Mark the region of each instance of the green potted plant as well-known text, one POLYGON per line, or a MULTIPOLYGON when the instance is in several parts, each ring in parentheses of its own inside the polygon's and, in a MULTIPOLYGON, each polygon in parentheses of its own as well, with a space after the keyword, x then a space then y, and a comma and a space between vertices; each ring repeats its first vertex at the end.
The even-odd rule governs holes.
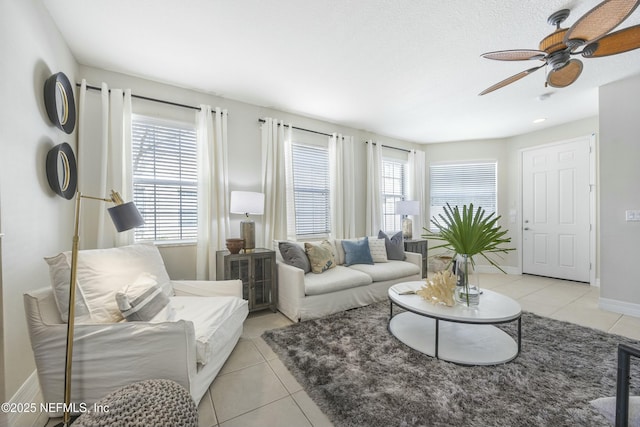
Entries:
POLYGON ((506 236, 508 230, 502 229, 498 222, 501 217, 492 213, 487 215, 485 210, 480 207, 474 210, 473 204, 465 205, 461 209, 457 206, 452 208, 448 203, 444 208, 444 214, 432 217, 431 222, 438 229, 435 233, 426 228, 422 237, 444 242, 431 248, 432 249, 444 248, 454 253, 453 258, 456 262, 456 269, 461 279, 457 292, 457 299, 466 302, 467 306, 477 304, 479 299, 478 289, 471 289, 469 281, 469 269, 475 267, 474 256, 481 256, 501 271, 505 273, 494 258, 495 255, 506 254, 516 248, 503 247, 504 245, 511 242, 511 238, 506 236))

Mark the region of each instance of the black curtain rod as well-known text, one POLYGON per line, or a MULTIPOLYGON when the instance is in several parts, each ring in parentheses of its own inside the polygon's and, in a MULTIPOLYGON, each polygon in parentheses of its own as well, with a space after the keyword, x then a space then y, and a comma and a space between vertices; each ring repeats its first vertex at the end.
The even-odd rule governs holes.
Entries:
MULTIPOLYGON (((412 152, 409 150, 401 148, 390 146, 385 145, 381 145, 381 147, 395 150, 402 151, 408 153, 412 152)), ((371 144, 376 145, 378 144, 374 142, 371 144)), ((365 141, 365 143, 368 143, 368 141, 365 141)))
MULTIPOLYGON (((132 98, 135 98, 154 102, 185 108, 195 110, 201 110, 201 108, 184 104, 178 103, 173 102, 139 95, 131 94, 132 98)), ((96 86, 86 85, 86 89, 101 91, 101 88, 96 86)), ((80 83, 76 83, 77 88, 82 85, 80 83)), ((111 90, 109 88, 109 93, 111 90)), ((215 113, 215 110, 212 112, 215 113)))
MULTIPOLYGON (((303 131, 307 132, 326 136, 330 137, 334 136, 332 134, 328 134, 323 132, 316 131, 298 127, 294 126, 291 126, 292 129, 303 131)), ((262 123, 266 123, 265 119, 260 118, 259 120, 258 118, 258 122, 262 123)), ((280 122, 276 125, 280 126, 280 122)), ((344 137, 341 138, 344 139, 344 137)))

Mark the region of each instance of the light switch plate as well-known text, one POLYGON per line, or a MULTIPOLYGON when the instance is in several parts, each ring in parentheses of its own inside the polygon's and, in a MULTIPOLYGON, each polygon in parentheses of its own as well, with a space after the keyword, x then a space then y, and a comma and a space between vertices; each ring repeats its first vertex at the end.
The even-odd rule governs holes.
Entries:
POLYGON ((635 222, 640 221, 640 210, 626 210, 625 213, 625 218, 627 222, 635 222))

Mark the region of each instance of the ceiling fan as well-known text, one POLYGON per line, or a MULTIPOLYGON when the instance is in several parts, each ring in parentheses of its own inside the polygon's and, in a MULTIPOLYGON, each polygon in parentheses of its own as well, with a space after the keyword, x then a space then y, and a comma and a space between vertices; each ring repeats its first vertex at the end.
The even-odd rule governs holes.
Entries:
POLYGON ((543 61, 542 65, 531 68, 514 75, 484 90, 479 95, 487 94, 514 82, 548 65, 550 69, 547 74, 546 85, 559 88, 568 86, 575 82, 582 72, 583 64, 579 59, 572 59, 572 55, 581 55, 585 58, 594 58, 623 53, 640 47, 640 24, 611 33, 608 33, 623 22, 640 4, 640 0, 605 0, 586 13, 569 28, 560 28, 561 23, 566 20, 570 13, 570 9, 562 9, 549 16, 547 23, 556 26, 556 30, 540 41, 539 50, 529 49, 521 49, 497 51, 485 53, 480 56, 489 59, 507 61, 536 60, 543 61))

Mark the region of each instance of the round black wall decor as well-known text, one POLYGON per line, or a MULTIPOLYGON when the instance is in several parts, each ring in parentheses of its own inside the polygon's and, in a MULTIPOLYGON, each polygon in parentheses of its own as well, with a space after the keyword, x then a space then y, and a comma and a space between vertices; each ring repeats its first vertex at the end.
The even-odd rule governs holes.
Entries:
POLYGON ((54 74, 45 81, 44 90, 45 107, 49 118, 54 125, 68 134, 72 133, 74 129, 76 120, 76 112, 73 88, 70 82, 64 73, 61 72, 54 74))
POLYGON ((76 159, 71 147, 68 143, 64 142, 49 150, 46 161, 46 171, 48 183, 54 192, 60 196, 68 200, 72 199, 75 194, 77 186, 77 168, 76 159))

